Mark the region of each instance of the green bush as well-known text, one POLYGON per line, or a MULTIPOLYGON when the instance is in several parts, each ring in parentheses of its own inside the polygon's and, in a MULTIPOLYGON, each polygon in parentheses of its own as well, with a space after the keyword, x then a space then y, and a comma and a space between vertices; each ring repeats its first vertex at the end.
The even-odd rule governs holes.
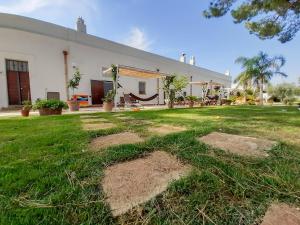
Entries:
POLYGON ((293 104, 296 100, 296 98, 292 97, 287 97, 283 99, 283 103, 286 105, 293 105, 293 104))
POLYGON ((34 109, 38 109, 47 108, 55 110, 58 109, 67 109, 68 107, 66 103, 62 101, 58 100, 37 100, 34 105, 33 107, 34 109))
POLYGON ((31 101, 27 100, 22 102, 23 108, 23 110, 31 110, 32 109, 32 105, 31 101))
POLYGON ((102 102, 110 103, 114 101, 115 93, 111 90, 107 92, 106 96, 102 99, 104 101, 102 102))
POLYGON ((198 100, 197 96, 188 96, 185 98, 189 101, 194 102, 198 100))

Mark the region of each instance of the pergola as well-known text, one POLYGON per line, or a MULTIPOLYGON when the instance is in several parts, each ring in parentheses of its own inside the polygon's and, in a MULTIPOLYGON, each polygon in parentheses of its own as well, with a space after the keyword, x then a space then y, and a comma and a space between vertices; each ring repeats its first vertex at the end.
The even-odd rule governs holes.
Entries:
MULTIPOLYGON (((159 103, 159 79, 162 78, 169 76, 171 76, 169 74, 161 73, 159 70, 155 71, 148 70, 134 67, 121 65, 117 65, 117 75, 116 80, 118 84, 118 79, 120 76, 124 76, 136 78, 151 79, 157 79, 157 83, 158 105, 159 103)), ((112 67, 110 67, 110 68, 104 71, 103 70, 103 74, 108 76, 112 76, 112 67)), ((115 105, 116 107, 117 101, 117 96, 118 88, 116 88, 115 105)))
POLYGON ((197 81, 191 82, 188 84, 200 86, 202 90, 202 96, 205 97, 207 96, 208 90, 213 88, 213 86, 217 87, 224 88, 224 85, 220 83, 216 82, 215 82, 211 80, 212 81, 206 82, 208 81, 197 81))

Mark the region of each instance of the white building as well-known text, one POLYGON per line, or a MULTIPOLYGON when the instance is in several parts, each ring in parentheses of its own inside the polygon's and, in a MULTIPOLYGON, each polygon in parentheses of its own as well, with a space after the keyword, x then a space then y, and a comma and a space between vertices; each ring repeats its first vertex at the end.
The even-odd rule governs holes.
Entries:
MULTIPOLYGON (((39 98, 59 98, 66 101, 69 94, 66 85, 66 80, 71 78, 75 68, 78 68, 83 76, 80 86, 76 93, 89 95, 91 104, 100 104, 107 90, 111 88, 111 79, 103 75, 103 71, 112 64, 129 66, 145 70, 156 71, 167 74, 181 74, 186 76, 192 81, 212 81, 222 83, 226 88, 231 86, 231 77, 186 63, 174 60, 130 47, 97 37, 86 34, 86 26, 80 17, 77 22, 78 31, 45 22, 20 16, 0 13, 0 108, 21 104, 23 100, 30 99, 34 101, 39 98)), ((121 76, 119 82, 124 87, 119 90, 120 97, 124 93, 131 93, 146 98, 158 93, 157 88, 162 83, 157 79, 146 79, 121 76)), ((201 95, 200 87, 194 86, 188 86, 185 91, 189 95, 201 95)), ((151 101, 150 104, 164 104, 164 92, 159 88, 159 98, 151 101)), ((195 65, 195 58, 192 58, 191 63, 195 65)))

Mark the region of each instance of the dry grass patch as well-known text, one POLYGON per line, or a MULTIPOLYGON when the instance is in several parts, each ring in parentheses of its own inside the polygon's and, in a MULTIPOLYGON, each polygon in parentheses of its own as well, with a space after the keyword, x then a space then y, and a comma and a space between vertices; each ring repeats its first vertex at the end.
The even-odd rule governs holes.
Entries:
POLYGON ((162 126, 154 127, 150 127, 148 130, 152 133, 153 133, 161 135, 165 135, 178 132, 186 131, 187 129, 185 127, 181 127, 169 125, 160 125, 162 126))
POLYGON ((92 131, 101 130, 115 128, 116 126, 115 124, 111 123, 83 123, 83 129, 86 131, 92 131))
POLYGON ((102 185, 113 214, 115 216, 123 214, 135 206, 136 206, 147 201, 166 190, 169 183, 174 180, 179 179, 181 176, 186 175, 189 170, 190 172, 190 167, 184 165, 177 160, 177 158, 165 152, 157 151, 150 154, 149 156, 131 161, 119 164, 109 167, 105 170, 105 176, 103 180, 102 185))
POLYGON ((199 138, 199 141, 204 142, 204 143, 212 146, 213 147, 222 149, 231 153, 232 153, 244 156, 248 156, 265 157, 269 154, 264 151, 266 150, 270 150, 276 143, 276 142, 258 138, 248 137, 237 135, 228 134, 222 133, 214 132, 203 137, 199 138))
POLYGON ((98 118, 94 117, 96 118, 88 118, 82 119, 80 120, 84 123, 94 123, 103 122, 107 122, 108 120, 104 118, 98 118))
POLYGON ((294 208, 286 204, 272 204, 267 211, 263 219, 263 221, 261 225, 300 225, 300 209, 294 208))
POLYGON ((95 150, 98 150, 106 148, 112 146, 120 145, 125 144, 132 144, 139 143, 144 141, 144 139, 140 137, 140 136, 134 133, 128 132, 124 132, 122 133, 114 134, 106 136, 99 137, 94 139, 91 143, 91 148, 95 150))
POLYGON ((100 116, 96 115, 80 115, 80 119, 84 119, 97 118, 100 116))

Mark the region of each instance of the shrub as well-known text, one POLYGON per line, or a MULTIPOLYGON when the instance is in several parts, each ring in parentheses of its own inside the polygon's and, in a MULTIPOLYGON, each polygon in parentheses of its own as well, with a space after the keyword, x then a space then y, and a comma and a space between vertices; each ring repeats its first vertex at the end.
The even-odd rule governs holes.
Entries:
POLYGON ((108 92, 105 97, 106 98, 101 99, 105 102, 108 103, 110 103, 114 101, 115 93, 111 90, 109 91, 108 92))
POLYGON ((199 99, 195 96, 188 96, 185 98, 189 101, 194 102, 198 100, 199 99))
POLYGON ((24 101, 22 102, 23 108, 23 110, 31 110, 32 109, 32 105, 31 101, 24 101))
POLYGON ((67 109, 68 107, 66 103, 62 101, 58 100, 37 100, 34 105, 33 107, 34 109, 38 109, 47 108, 55 110, 60 109, 67 109))
POLYGON ((292 97, 287 97, 283 99, 283 103, 286 105, 293 105, 293 104, 296 100, 296 98, 292 97))

